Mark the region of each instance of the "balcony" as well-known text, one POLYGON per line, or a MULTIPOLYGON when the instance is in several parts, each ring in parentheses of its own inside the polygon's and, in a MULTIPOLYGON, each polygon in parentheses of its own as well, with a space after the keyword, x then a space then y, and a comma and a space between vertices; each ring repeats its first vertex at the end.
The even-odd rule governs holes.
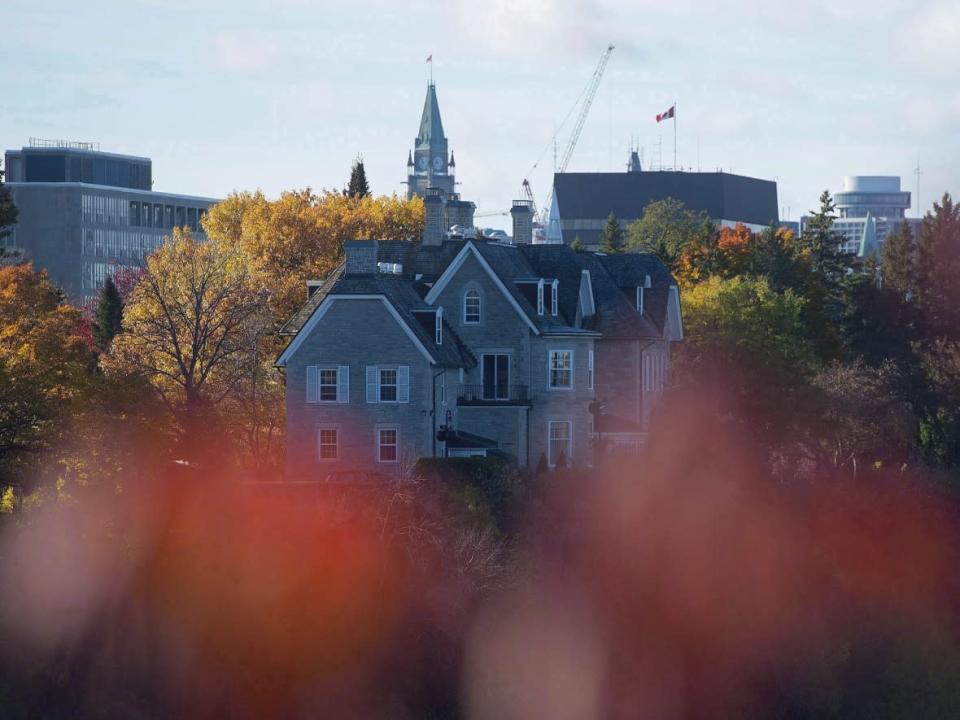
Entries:
POLYGON ((457 397, 457 406, 507 406, 530 405, 528 385, 486 384, 464 384, 459 386, 457 397))

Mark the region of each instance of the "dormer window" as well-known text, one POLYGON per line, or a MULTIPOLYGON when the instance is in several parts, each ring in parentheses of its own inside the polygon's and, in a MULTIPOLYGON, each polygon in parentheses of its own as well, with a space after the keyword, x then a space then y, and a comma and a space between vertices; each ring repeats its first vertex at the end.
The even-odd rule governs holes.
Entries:
POLYGON ((552 283, 551 294, 551 313, 555 318, 558 314, 558 297, 559 281, 555 278, 552 283))
POLYGON ((442 345, 443 339, 443 308, 441 307, 437 309, 435 316, 435 340, 437 345, 442 345))
POLYGON ((544 281, 541 277, 538 282, 537 291, 537 311, 540 316, 544 315, 544 281))
POLYGON ((463 308, 463 323, 466 325, 475 325, 481 323, 481 296, 478 290, 474 289, 469 289, 464 293, 463 308))

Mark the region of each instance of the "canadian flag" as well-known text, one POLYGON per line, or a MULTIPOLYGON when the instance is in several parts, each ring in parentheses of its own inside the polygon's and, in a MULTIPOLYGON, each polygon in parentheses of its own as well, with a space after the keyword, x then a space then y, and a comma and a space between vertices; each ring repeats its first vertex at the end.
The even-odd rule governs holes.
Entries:
POLYGON ((664 120, 672 118, 675 118, 675 106, 672 106, 671 108, 664 112, 656 116, 656 121, 659 123, 664 120))

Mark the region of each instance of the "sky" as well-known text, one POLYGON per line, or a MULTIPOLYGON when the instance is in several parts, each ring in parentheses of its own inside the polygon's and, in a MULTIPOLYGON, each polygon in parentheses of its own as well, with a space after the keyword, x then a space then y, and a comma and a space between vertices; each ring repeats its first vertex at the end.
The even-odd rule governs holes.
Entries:
POLYGON ((609 43, 616 46, 570 165, 570 171, 623 171, 631 142, 642 148, 646 167, 673 163, 673 127, 654 118, 677 101, 678 162, 683 168, 726 171, 778 181, 781 218, 790 220, 815 207, 821 190, 838 191, 845 175, 899 175, 916 202, 916 166, 920 166, 920 204, 925 211, 944 192, 960 192, 960 90, 954 78, 960 59, 960 5, 956 0, 730 0, 720 3, 697 0, 355 0, 84 0, 17 0, 0 0, 0 140, 5 148, 21 147, 34 137, 100 142, 102 150, 152 157, 155 189, 219 198, 235 190, 261 189, 270 197, 288 188, 343 188, 353 159, 362 155, 373 192, 405 192, 406 157, 418 129, 431 56, 446 136, 456 157, 460 193, 477 204, 478 225, 507 227, 506 211, 528 177, 538 203, 546 202, 553 171, 553 137, 562 155, 573 121, 567 117, 609 43))

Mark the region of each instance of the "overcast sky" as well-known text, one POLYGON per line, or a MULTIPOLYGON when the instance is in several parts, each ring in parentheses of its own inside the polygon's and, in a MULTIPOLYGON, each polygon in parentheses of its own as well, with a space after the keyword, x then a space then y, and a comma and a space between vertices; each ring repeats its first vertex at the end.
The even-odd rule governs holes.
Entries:
MULTIPOLYGON (((793 218, 815 205, 821 189, 838 190, 844 174, 900 174, 905 188, 915 191, 915 165, 921 165, 921 202, 925 209, 944 191, 960 191, 960 3, 955 0, 726 0, 438 0, 401 2, 374 0, 0 0, 0 139, 6 149, 26 144, 31 136, 98 141, 104 150, 152 157, 156 189, 218 197, 235 190, 262 188, 270 197, 289 187, 342 188, 352 159, 362 153, 374 193, 402 192, 407 154, 417 130, 427 79, 426 56, 431 53, 445 130, 456 157, 461 193, 486 214, 507 209, 528 173, 539 203, 546 198, 553 165, 551 138, 591 75, 606 44, 617 45, 569 170, 623 170, 631 138, 643 148, 647 165, 659 161, 672 162, 673 136, 669 123, 658 126, 653 117, 678 100, 679 164, 778 180, 781 214, 793 218)), ((490 217, 478 223, 504 227, 509 218, 490 217)), ((569 135, 570 121, 558 134, 561 153, 569 135)))

